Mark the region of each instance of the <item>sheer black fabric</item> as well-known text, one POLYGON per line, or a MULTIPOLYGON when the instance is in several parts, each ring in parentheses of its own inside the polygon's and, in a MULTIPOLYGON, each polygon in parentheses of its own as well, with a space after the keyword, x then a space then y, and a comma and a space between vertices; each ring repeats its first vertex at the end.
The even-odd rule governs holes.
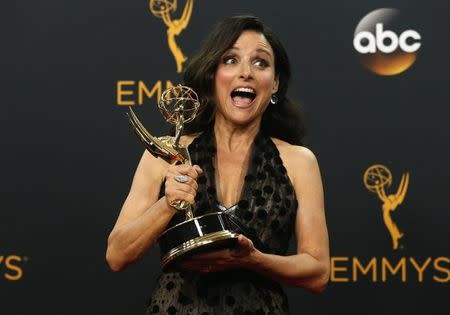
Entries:
MULTIPOLYGON (((286 254, 290 238, 293 233, 297 206, 297 201, 294 190, 281 159, 278 150, 272 140, 261 131, 257 136, 253 144, 251 158, 238 204, 227 209, 222 206, 217 199, 214 165, 216 148, 214 130, 210 128, 194 140, 189 147, 192 163, 201 166, 205 174, 198 179, 199 186, 194 209, 194 217, 210 212, 225 211, 234 223, 236 231, 250 238, 258 249, 266 253, 281 255, 286 254)), ((161 275, 149 301, 147 314, 198 314, 202 315, 225 314, 289 314, 287 298, 280 285, 262 275, 245 270, 205 273, 184 271, 165 273, 161 275)), ((183 213, 171 219, 170 226, 183 221, 183 213)))

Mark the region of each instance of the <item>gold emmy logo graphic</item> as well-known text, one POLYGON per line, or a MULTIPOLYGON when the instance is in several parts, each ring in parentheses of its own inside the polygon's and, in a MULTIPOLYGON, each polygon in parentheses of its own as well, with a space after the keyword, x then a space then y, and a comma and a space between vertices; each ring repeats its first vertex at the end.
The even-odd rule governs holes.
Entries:
POLYGON ((380 200, 383 202, 382 209, 383 220, 389 232, 392 239, 393 249, 396 250, 399 246, 399 241, 404 235, 399 229, 391 217, 391 213, 395 211, 399 205, 401 205, 405 198, 409 182, 409 173, 403 174, 398 188, 396 193, 387 195, 385 188, 390 187, 392 183, 392 173, 387 167, 379 164, 371 166, 364 172, 364 183, 366 188, 372 192, 376 193, 380 200))
POLYGON ((177 0, 149 0, 149 7, 152 14, 157 17, 161 18, 167 27, 167 37, 168 45, 175 59, 178 74, 181 73, 183 69, 183 64, 187 59, 180 48, 175 41, 175 36, 178 36, 188 25, 192 12, 194 0, 187 0, 184 7, 181 17, 178 19, 173 19, 170 14, 177 11, 177 0))
MULTIPOLYGON (((356 283, 362 281, 376 283, 378 282, 387 283, 391 281, 400 281, 406 285, 414 282, 418 283, 431 282, 447 285, 450 281, 450 257, 446 256, 439 256, 433 257, 426 253, 422 253, 421 257, 406 256, 402 256, 397 253, 385 256, 356 255, 352 256, 332 256, 330 260, 331 264, 330 281, 337 283, 356 283)), ((381 207, 383 220, 386 227, 392 240, 392 244, 394 251, 401 247, 398 241, 405 235, 399 229, 394 221, 392 214, 403 202, 407 193, 410 176, 409 172, 402 174, 399 185, 395 194, 388 194, 387 189, 393 184, 393 177, 391 171, 384 165, 376 164, 371 166, 365 171, 363 179, 365 187, 370 191, 376 194, 382 203, 381 207)))

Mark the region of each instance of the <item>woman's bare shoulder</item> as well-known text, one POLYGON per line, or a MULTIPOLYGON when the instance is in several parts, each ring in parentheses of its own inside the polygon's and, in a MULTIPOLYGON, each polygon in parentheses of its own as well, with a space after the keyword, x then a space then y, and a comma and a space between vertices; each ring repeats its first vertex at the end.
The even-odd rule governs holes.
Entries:
POLYGON ((280 153, 280 157, 283 163, 286 168, 288 176, 290 177, 291 181, 295 185, 307 177, 307 174, 309 174, 317 169, 318 169, 318 163, 315 154, 309 149, 303 146, 293 145, 289 143, 282 140, 275 138, 271 138, 280 153))
POLYGON ((275 138, 271 138, 280 153, 280 157, 282 158, 283 162, 291 162, 291 160, 295 160, 295 163, 310 163, 316 161, 316 158, 313 152, 309 149, 303 146, 293 145, 285 141, 275 138))

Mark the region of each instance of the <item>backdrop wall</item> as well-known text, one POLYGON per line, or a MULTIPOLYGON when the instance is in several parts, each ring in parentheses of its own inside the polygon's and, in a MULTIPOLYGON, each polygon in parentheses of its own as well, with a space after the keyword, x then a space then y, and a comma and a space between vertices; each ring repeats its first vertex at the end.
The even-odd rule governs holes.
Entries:
MULTIPOLYGON (((149 1, 68 1, 42 0, 15 3, 15 14, 2 17, 6 31, 3 64, 0 135, 1 139, 0 272, 0 314, 142 314, 148 297, 159 273, 159 253, 156 247, 141 261, 120 273, 110 273, 104 258, 107 238, 127 193, 143 148, 132 133, 125 117, 126 105, 132 103, 148 129, 158 135, 166 134, 168 129, 156 108, 157 95, 169 85, 179 83, 184 65, 172 46, 176 45, 189 60, 214 24, 229 15, 252 13, 262 18, 280 36, 290 55, 294 75, 289 94, 304 104, 309 133, 307 144, 317 156, 323 176, 332 259, 332 273, 329 288, 320 296, 296 288, 287 288, 293 314, 311 313, 327 314, 331 312, 401 314, 432 314, 449 309, 450 253, 449 231, 450 226, 449 171, 450 149, 449 104, 449 1, 439 1, 224 1, 192 0, 192 12, 186 16, 187 27, 171 41, 168 30, 176 30, 149 9, 149 1), (376 53, 369 55, 359 53, 353 43, 358 25, 366 15, 380 8, 395 8, 400 15, 379 14, 365 27, 374 34, 376 53), (391 54, 382 54, 379 46, 393 44, 376 37, 375 26, 378 22, 399 36, 406 30, 414 30, 421 38, 408 38, 405 45, 422 44, 413 53, 398 49, 391 54), (408 70, 396 75, 380 75, 367 68, 388 70, 409 65, 408 70), (394 224, 403 235, 396 245, 394 224), (391 196, 383 200, 382 191, 391 196), (386 60, 393 63, 383 67, 386 60)), ((180 19, 187 0, 178 0, 176 9, 169 13, 171 21, 180 19)), ((366 48, 371 45, 370 38, 359 42, 366 48)))

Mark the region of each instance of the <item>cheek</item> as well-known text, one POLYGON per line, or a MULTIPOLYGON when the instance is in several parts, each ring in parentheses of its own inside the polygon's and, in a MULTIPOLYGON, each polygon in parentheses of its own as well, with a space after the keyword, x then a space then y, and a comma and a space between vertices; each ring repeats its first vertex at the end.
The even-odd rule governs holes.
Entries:
POLYGON ((275 76, 271 73, 267 73, 269 74, 265 74, 261 82, 263 82, 264 86, 265 87, 270 90, 271 93, 272 91, 272 89, 276 86, 275 83, 275 76))
POLYGON ((232 80, 234 76, 233 75, 232 71, 227 71, 223 69, 219 69, 216 73, 215 77, 216 87, 218 86, 225 85, 229 84, 232 80))
POLYGON ((225 76, 223 72, 220 72, 218 71, 215 76, 215 94, 219 96, 220 95, 222 94, 225 88, 226 82, 227 84, 227 79, 226 74, 225 76))

